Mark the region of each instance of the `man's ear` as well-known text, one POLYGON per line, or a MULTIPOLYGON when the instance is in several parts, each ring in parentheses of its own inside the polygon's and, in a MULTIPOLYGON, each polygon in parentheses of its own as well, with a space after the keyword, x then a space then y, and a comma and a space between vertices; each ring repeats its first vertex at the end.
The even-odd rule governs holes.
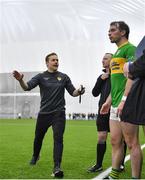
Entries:
POLYGON ((126 32, 127 31, 123 30, 121 32, 122 37, 125 36, 126 32))

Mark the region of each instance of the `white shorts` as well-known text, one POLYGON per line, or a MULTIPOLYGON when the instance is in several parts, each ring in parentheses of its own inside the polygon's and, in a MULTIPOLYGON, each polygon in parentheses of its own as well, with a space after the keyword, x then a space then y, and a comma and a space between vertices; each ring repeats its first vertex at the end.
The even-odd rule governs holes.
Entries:
POLYGON ((115 108, 111 106, 110 113, 110 120, 116 121, 120 121, 120 117, 118 116, 117 115, 117 108, 119 107, 115 107, 115 108))

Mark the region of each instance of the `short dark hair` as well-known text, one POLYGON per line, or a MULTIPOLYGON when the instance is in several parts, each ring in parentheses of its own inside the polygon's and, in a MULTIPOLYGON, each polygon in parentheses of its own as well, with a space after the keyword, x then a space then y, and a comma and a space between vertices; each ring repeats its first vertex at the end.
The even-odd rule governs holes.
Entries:
POLYGON ((49 54, 45 57, 45 62, 48 62, 49 61, 49 57, 55 55, 57 56, 57 54, 53 52, 49 54))
POLYGON ((111 26, 114 25, 118 28, 119 28, 120 32, 121 31, 125 30, 126 34, 125 32, 125 36, 128 40, 129 36, 130 30, 128 25, 123 21, 115 21, 110 23, 111 26))
POLYGON ((112 56, 114 55, 111 53, 104 53, 106 54, 110 54, 112 56))

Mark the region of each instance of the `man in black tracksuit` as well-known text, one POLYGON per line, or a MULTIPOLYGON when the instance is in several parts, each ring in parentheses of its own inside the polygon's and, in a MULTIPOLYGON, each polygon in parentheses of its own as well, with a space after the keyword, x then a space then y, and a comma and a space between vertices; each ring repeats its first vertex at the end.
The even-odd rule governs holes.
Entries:
MULTIPOLYGON (((99 106, 98 110, 98 114, 96 122, 98 134, 98 140, 96 150, 96 164, 91 167, 86 171, 91 172, 97 172, 102 170, 103 169, 102 164, 105 152, 106 152, 106 143, 108 132, 110 131, 109 126, 109 120, 110 112, 107 114, 103 114, 105 115, 100 114, 100 110, 102 106, 106 100, 110 93, 111 88, 110 77, 110 63, 112 56, 112 54, 110 53, 106 53, 103 58, 102 62, 104 70, 103 68, 103 72, 105 72, 99 76, 95 85, 92 91, 92 93, 94 97, 98 97, 100 94, 99 106)), ((124 158, 123 161, 120 167, 120 171, 124 169, 121 168, 124 168, 124 158)), ((126 143, 124 147, 125 152, 126 154, 126 143)))
POLYGON ((59 65, 58 61, 58 57, 56 53, 52 53, 48 55, 47 55, 45 59, 47 68, 47 71, 44 72, 36 75, 31 80, 26 83, 24 82, 23 77, 24 75, 16 71, 13 72, 13 76, 18 80, 22 88, 26 91, 28 91, 34 88, 38 85, 40 89, 41 102, 40 109, 39 113, 38 114, 35 132, 34 146, 33 150, 33 154, 32 158, 30 162, 30 165, 35 165, 39 158, 41 148, 44 136, 50 126, 52 126, 54 143, 53 154, 54 164, 53 175, 56 177, 63 177, 63 172, 60 168, 62 158, 63 146, 63 136, 65 128, 65 120, 66 122, 65 113, 65 101, 64 97, 65 89, 68 91, 71 96, 79 96, 79 95, 84 93, 84 88, 78 89, 76 90, 71 81, 69 77, 65 74, 58 71, 57 70, 59 65))
POLYGON ((102 62, 104 70, 103 69, 104 73, 99 76, 95 85, 92 91, 93 96, 96 97, 100 95, 99 106, 98 110, 98 114, 96 122, 98 134, 98 140, 96 150, 96 164, 89 168, 88 171, 89 172, 95 172, 100 171, 104 168, 102 168, 102 164, 104 156, 106 149, 106 141, 109 130, 109 119, 110 113, 103 115, 100 114, 100 110, 102 106, 102 105, 106 100, 110 93, 111 86, 110 81, 110 72, 109 68, 110 64, 110 61, 112 57, 112 54, 108 53, 106 53, 103 58, 102 62))

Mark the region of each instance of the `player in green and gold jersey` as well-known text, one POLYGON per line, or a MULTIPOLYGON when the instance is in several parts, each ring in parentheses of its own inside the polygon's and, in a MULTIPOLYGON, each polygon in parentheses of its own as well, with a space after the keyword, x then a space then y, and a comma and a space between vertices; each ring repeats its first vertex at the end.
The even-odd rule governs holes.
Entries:
MULTIPOLYGON (((128 94, 132 85, 132 80, 125 77, 124 78, 123 71, 123 67, 124 63, 130 61, 134 61, 135 59, 135 49, 137 48, 128 41, 130 31, 128 26, 125 22, 121 21, 115 21, 110 24, 110 27, 108 35, 111 42, 116 44, 118 48, 113 57, 110 64, 111 74, 111 92, 105 103, 103 104, 100 113, 102 114, 106 114, 109 110, 111 106, 110 115, 110 130, 112 149, 112 169, 108 177, 109 178, 118 179, 119 177, 119 170, 121 162, 123 158, 123 139, 124 141, 120 120, 120 115, 124 106, 125 101, 128 94)), ((132 169, 132 174, 133 178, 139 178, 139 170, 140 166, 137 160, 135 165, 136 169, 132 169)))
POLYGON ((128 42, 126 42, 119 46, 115 54, 113 55, 110 66, 111 70, 111 88, 112 106, 114 107, 118 107, 118 106, 121 101, 122 97, 124 93, 126 83, 127 79, 124 75, 123 72, 123 66, 125 62, 132 61, 135 59, 135 49, 136 49, 134 45, 133 45, 127 41, 128 42))

